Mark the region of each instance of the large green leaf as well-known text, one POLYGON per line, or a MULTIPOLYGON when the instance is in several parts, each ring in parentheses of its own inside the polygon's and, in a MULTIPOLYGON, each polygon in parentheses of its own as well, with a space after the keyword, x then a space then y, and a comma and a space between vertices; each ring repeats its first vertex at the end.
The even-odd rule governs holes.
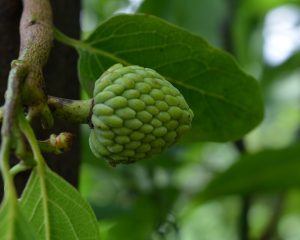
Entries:
POLYGON ((5 200, 2 205, 0 211, 0 239, 3 240, 33 240, 37 239, 35 234, 34 233, 32 228, 25 219, 22 212, 21 211, 17 202, 12 199, 8 199, 10 200, 5 200))
POLYGON ((299 159, 300 153, 300 143, 287 148, 276 150, 266 150, 256 154, 248 155, 244 156, 231 166, 230 168, 213 179, 201 193, 196 197, 197 201, 201 201, 211 199, 220 196, 230 194, 242 194, 270 192, 283 190, 294 187, 300 187, 300 163, 299 159))
POLYGON ((47 168, 45 171, 45 176, 41 177, 37 172, 37 169, 33 170, 29 181, 25 189, 21 199, 21 207, 29 222, 39 235, 39 240, 98 240, 99 238, 98 226, 96 218, 90 207, 86 202, 74 188, 59 176, 47 168))
POLYGON ((174 85, 181 90, 195 114, 192 130, 190 136, 197 140, 225 141, 239 138, 253 128, 261 121, 263 113, 263 105, 260 90, 255 79, 241 71, 231 56, 220 50, 213 48, 203 39, 153 16, 147 15, 121 15, 111 18, 99 27, 95 31, 86 41, 76 43, 80 54, 79 65, 79 71, 81 82, 91 96, 95 80, 109 67, 118 62, 128 65, 135 64, 155 69, 174 85))

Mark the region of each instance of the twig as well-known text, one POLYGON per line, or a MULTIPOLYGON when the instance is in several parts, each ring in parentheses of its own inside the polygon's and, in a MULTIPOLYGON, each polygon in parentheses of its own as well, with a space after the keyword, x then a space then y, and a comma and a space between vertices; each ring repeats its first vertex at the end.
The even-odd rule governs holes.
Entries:
POLYGON ((276 230, 277 224, 280 218, 282 211, 284 203, 285 198, 285 194, 283 193, 282 193, 277 197, 276 201, 273 214, 269 223, 259 240, 271 240, 274 235, 274 233, 276 230))
POLYGON ((250 196, 243 196, 241 200, 240 221, 239 223, 240 225, 239 231, 240 229, 239 235, 241 240, 248 240, 249 238, 249 225, 248 216, 251 205, 251 200, 250 196))
POLYGON ((10 138, 12 131, 13 126, 16 115, 18 104, 19 99, 21 92, 21 86, 26 75, 28 71, 26 65, 21 61, 13 61, 12 64, 12 68, 9 75, 8 83, 8 87, 6 93, 4 108, 4 112, 2 128, 2 137, 5 137, 10 138))
MULTIPOLYGON (((241 205, 239 225, 239 232, 240 240, 248 240, 249 238, 249 226, 248 215, 251 205, 251 200, 250 196, 246 196, 248 195, 244 196, 243 196, 241 200, 241 205)), ((246 154, 248 152, 247 151, 244 140, 242 139, 235 141, 234 144, 237 150, 239 151, 240 155, 246 154)))
POLYGON ((13 201, 16 200, 16 191, 13 183, 13 179, 9 173, 9 160, 13 128, 14 124, 18 107, 18 103, 20 94, 21 85, 27 73, 26 67, 22 62, 14 61, 12 65, 12 68, 9 75, 8 86, 6 93, 6 98, 4 108, 4 113, 2 126, 1 133, 2 138, 1 153, 1 170, 3 177, 4 183, 7 190, 5 197, 13 199, 13 201))
POLYGON ((13 177, 20 173, 30 169, 36 165, 33 166, 27 165, 22 162, 20 163, 19 163, 12 167, 9 172, 10 172, 10 173, 13 177))
POLYGON ((246 147, 243 139, 242 139, 235 141, 234 144, 236 148, 239 152, 240 154, 244 154, 247 153, 246 147))

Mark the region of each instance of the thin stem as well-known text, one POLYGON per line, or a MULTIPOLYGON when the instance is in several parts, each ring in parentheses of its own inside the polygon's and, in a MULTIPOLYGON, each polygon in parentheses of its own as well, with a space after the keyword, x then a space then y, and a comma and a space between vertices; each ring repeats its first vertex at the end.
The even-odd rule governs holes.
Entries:
POLYGON ((13 180, 13 178, 9 171, 10 171, 9 161, 10 155, 10 151, 11 141, 9 137, 4 137, 3 139, 2 137, 1 154, 1 171, 3 176, 4 182, 4 188, 6 189, 5 194, 4 196, 8 199, 11 200, 15 200, 17 199, 17 195, 13 180))
POLYGON ((16 190, 13 181, 13 179, 9 172, 10 167, 9 164, 11 145, 11 141, 13 132, 13 128, 16 114, 19 108, 18 105, 21 85, 27 73, 27 70, 23 62, 18 61, 13 63, 12 68, 9 75, 8 83, 8 87, 6 93, 6 98, 4 108, 5 116, 4 114, 1 132, 2 139, 1 152, 0 157, 1 155, 1 170, 4 182, 5 190, 5 196, 16 201, 17 197, 16 190))
POLYGON ((242 200, 241 201, 240 219, 240 223, 239 221, 240 227, 240 239, 243 240, 248 240, 249 238, 249 222, 248 218, 249 212, 251 205, 251 200, 250 196, 243 196, 242 200))
POLYGON ((273 215, 270 220, 270 221, 262 235, 259 239, 260 240, 271 240, 275 234, 276 232, 276 228, 282 212, 284 206, 285 194, 286 193, 281 193, 277 196, 276 200, 274 208, 273 206, 274 212, 273 210, 273 215))
POLYGON ((20 113, 18 116, 19 123, 21 130, 27 139, 32 150, 34 159, 36 160, 37 164, 37 165, 40 169, 44 169, 45 167, 45 162, 43 157, 39 148, 38 141, 37 141, 34 133, 30 125, 23 114, 24 113, 20 113))
POLYGON ((30 169, 34 166, 27 165, 21 162, 22 163, 19 163, 12 167, 9 171, 10 175, 14 177, 15 176, 20 173, 30 169))
POLYGON ((7 91, 6 92, 6 98, 4 106, 4 113, 2 128, 2 137, 6 136, 10 138, 11 136, 13 127, 15 120, 18 107, 19 98, 21 94, 21 86, 28 72, 27 66, 26 65, 23 61, 17 60, 18 61, 13 61, 12 66, 12 68, 9 75, 7 91))
POLYGON ((4 110, 4 106, 1 106, 0 109, 0 122, 4 121, 3 120, 4 110))
POLYGON ((82 42, 78 40, 71 38, 64 34, 56 28, 54 26, 53 31, 55 39, 64 44, 71 47, 77 48, 81 46, 82 44, 82 42))
MULTIPOLYGON (((251 207, 251 197, 247 195, 245 196, 243 196, 241 200, 241 208, 239 220, 239 232, 240 240, 248 240, 249 238, 249 221, 248 219, 249 211, 251 207)), ((235 141, 234 144, 240 155, 246 154, 247 153, 247 149, 245 145, 245 143, 243 139, 242 139, 235 141)))
POLYGON ((42 194, 43 198, 43 204, 45 209, 44 214, 45 227, 46 239, 49 240, 51 239, 50 225, 49 220, 49 214, 47 194, 46 177, 46 164, 39 147, 38 142, 32 129, 30 125, 23 114, 19 114, 18 117, 19 122, 22 131, 26 137, 32 150, 35 161, 36 159, 37 165, 37 171, 39 176, 41 187, 42 194))
MULTIPOLYGON (((3 136, 2 138, 1 153, 0 155, 1 159, 1 169, 2 175, 4 182, 4 198, 2 203, 2 207, 4 207, 4 205, 8 204, 8 218, 12 220, 16 219, 17 215, 16 217, 17 211, 16 213, 17 205, 17 193, 14 185, 13 178, 9 171, 10 167, 9 165, 10 153, 11 141, 10 136, 3 136)), ((13 239, 14 232, 15 228, 15 224, 11 224, 10 228, 8 230, 8 239, 13 239)))

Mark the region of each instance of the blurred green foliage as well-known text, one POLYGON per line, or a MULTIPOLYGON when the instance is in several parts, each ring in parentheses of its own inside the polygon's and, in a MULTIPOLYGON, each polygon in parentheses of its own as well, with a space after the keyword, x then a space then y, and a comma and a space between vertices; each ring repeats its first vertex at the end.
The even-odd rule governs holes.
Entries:
MULTIPOLYGON (((119 166, 113 170, 103 161, 94 158, 88 147, 88 137, 89 131, 86 127, 82 127, 82 155, 81 182, 80 189, 83 195, 89 200, 99 219, 102 239, 112 240, 125 239, 175 239, 192 240, 239 239, 241 203, 241 193, 252 194, 252 199, 248 215, 250 232, 250 239, 274 239, 295 240, 300 239, 300 198, 298 168, 299 144, 300 108, 299 53, 297 48, 280 63, 276 65, 270 65, 265 50, 270 36, 266 31, 266 17, 276 8, 288 7, 298 10, 300 1, 294 0, 189 0, 185 1, 175 0, 144 0, 138 11, 156 15, 202 36, 211 44, 232 51, 238 62, 245 70, 259 79, 264 94, 266 114, 263 123, 244 138, 247 149, 248 156, 242 158, 233 143, 218 144, 196 142, 192 144, 176 146, 158 157, 127 166, 119 166), (195 200, 204 196, 202 191, 211 193, 208 201, 202 200, 195 205, 195 200), (272 233, 270 238, 263 238, 269 229, 272 233), (235 186, 234 190, 227 191, 229 184, 235 186), (231 195, 220 197, 218 191, 225 195, 231 195)), ((118 0, 83 0, 82 23, 84 36, 100 23, 118 11, 132 5, 134 1, 118 0)), ((284 23, 289 20, 289 14, 281 16, 280 20, 284 23)), ((280 42, 274 51, 279 51, 284 42, 280 42)), ((292 26, 297 34, 300 19, 296 25, 292 26)))
POLYGON ((88 0, 86 1, 82 1, 82 8, 81 21, 82 29, 83 33, 87 33, 93 30, 98 25, 113 14, 116 11, 129 4, 129 0, 88 0))

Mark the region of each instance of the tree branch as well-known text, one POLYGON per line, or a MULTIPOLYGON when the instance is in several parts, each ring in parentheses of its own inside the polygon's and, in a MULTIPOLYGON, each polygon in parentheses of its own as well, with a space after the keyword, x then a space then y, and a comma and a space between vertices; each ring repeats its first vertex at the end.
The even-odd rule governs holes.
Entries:
POLYGON ((50 4, 48 0, 23 0, 24 7, 20 25, 21 42, 19 58, 12 62, 12 67, 9 76, 8 88, 6 92, 6 98, 4 108, 4 113, 2 129, 2 136, 10 136, 11 134, 12 127, 18 107, 18 102, 21 97, 22 92, 26 87, 34 91, 28 93, 32 101, 36 100, 34 94, 38 92, 39 95, 43 95, 43 100, 46 104, 46 98, 42 88, 43 85, 42 68, 46 62, 51 48, 51 43, 53 38, 52 33, 52 13, 50 4), (24 80, 24 86, 22 86, 24 80))
POLYGON ((52 36, 52 29, 51 7, 48 0, 23 0, 24 7, 20 25, 21 41, 20 51, 18 60, 13 61, 9 75, 8 82, 8 86, 5 98, 3 122, 1 132, 2 137, 1 156, 1 169, 5 184, 9 186, 8 191, 15 194, 15 190, 13 186, 12 179, 9 173, 9 158, 11 146, 12 134, 15 121, 18 112, 21 108, 21 100, 23 104, 23 90, 25 85, 29 91, 27 93, 33 103, 40 97, 39 104, 45 106, 41 112, 45 119, 49 121, 51 118, 47 112, 47 107, 45 95, 42 88, 43 84, 42 69, 47 60, 51 46, 52 36))
POLYGON ((27 68, 23 61, 13 61, 12 64, 12 68, 9 75, 8 83, 8 87, 6 93, 6 98, 4 108, 4 112, 2 128, 2 137, 10 137, 12 133, 13 123, 14 125, 14 120, 16 117, 16 115, 20 93, 21 85, 27 73, 27 68))
POLYGON ((5 189, 6 187, 5 197, 13 201, 16 201, 16 191, 13 183, 13 179, 9 173, 9 159, 12 139, 12 135, 13 129, 15 122, 17 110, 18 108, 19 96, 22 82, 27 73, 27 70, 23 62, 19 61, 13 61, 11 70, 9 76, 8 83, 8 87, 6 93, 6 98, 4 108, 4 114, 1 132, 1 141, 2 139, 0 158, 1 156, 1 172, 3 177, 4 183, 5 189))
POLYGON ((24 61, 28 66, 28 74, 26 78, 23 93, 23 100, 24 104, 29 106, 29 117, 30 119, 41 114, 43 126, 48 127, 52 125, 53 121, 51 114, 46 103, 47 99, 44 90, 43 68, 47 61, 52 44, 53 39, 52 20, 52 12, 50 2, 47 0, 23 0, 23 12, 20 24, 20 34, 21 38, 20 43, 20 48, 19 59, 24 61))

